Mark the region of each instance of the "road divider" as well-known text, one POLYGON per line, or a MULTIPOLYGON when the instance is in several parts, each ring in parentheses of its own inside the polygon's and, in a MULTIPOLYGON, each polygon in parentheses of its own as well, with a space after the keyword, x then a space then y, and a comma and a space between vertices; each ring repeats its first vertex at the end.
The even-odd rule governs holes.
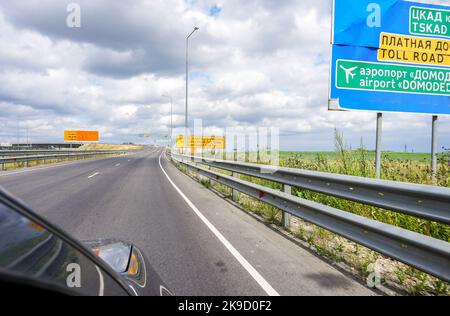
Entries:
POLYGON ((24 150, 19 151, 0 151, 0 171, 8 169, 8 164, 12 169, 20 167, 29 167, 30 162, 34 162, 38 165, 41 161, 45 164, 49 161, 73 160, 95 158, 128 154, 128 151, 75 151, 77 150, 69 151, 44 151, 24 150))

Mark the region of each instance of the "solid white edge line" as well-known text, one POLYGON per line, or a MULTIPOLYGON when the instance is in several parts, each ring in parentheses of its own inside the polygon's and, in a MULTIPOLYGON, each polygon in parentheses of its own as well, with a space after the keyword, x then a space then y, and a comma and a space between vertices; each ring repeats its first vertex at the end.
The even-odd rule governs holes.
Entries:
POLYGON ((269 296, 281 296, 263 277, 238 251, 212 224, 198 209, 187 197, 178 187, 172 180, 162 166, 161 162, 161 158, 164 152, 164 150, 159 157, 159 166, 169 182, 189 206, 204 223, 211 231, 222 243, 228 250, 261 287, 269 296))
POLYGON ((98 273, 99 277, 99 296, 104 296, 104 279, 102 273, 98 267, 96 265, 95 267, 98 273))

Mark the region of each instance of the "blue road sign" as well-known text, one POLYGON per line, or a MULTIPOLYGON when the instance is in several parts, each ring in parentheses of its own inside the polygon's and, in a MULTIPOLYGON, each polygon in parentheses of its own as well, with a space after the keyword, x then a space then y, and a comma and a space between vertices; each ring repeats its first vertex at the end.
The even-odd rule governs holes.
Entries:
POLYGON ((334 0, 333 7, 332 51, 329 105, 329 110, 361 110, 383 112, 407 112, 439 115, 450 114, 450 6, 417 3, 403 0, 334 0))

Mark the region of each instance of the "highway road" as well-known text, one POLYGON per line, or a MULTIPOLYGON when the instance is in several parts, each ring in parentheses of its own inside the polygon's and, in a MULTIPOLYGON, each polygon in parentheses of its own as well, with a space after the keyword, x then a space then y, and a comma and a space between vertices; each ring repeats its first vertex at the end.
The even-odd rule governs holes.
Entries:
POLYGON ((36 211, 80 240, 103 238, 115 238, 131 242, 142 248, 155 269, 175 294, 191 296, 206 295, 375 295, 371 290, 259 222, 180 172, 166 159, 161 148, 150 148, 132 155, 32 168, 0 173, 0 185, 23 200, 36 211))

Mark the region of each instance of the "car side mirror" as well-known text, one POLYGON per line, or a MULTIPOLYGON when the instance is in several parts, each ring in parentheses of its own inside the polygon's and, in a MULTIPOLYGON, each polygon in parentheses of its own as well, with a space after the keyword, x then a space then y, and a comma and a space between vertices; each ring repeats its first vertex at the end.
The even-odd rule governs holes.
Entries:
POLYGON ((99 257, 106 263, 115 271, 118 273, 123 273, 128 272, 130 266, 136 263, 131 263, 132 259, 132 251, 133 247, 131 244, 121 241, 110 239, 100 239, 93 241, 87 241, 83 242, 93 253, 99 257))
POLYGON ((90 249, 93 253, 104 261, 107 265, 121 276, 133 291, 140 289, 148 288, 150 284, 154 285, 151 292, 153 295, 170 296, 173 294, 165 287, 156 273, 151 267, 141 250, 133 244, 123 241, 112 239, 101 239, 97 240, 84 242, 85 246, 90 249))

